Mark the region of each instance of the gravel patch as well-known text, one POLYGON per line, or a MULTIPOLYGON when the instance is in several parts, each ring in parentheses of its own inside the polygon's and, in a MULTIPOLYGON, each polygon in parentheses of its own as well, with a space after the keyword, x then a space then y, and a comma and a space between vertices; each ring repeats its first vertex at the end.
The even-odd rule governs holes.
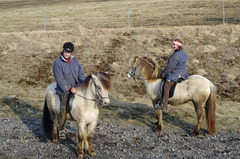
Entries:
MULTIPOLYGON (((236 159, 240 158, 240 132, 220 131, 213 135, 201 135, 197 137, 190 137, 182 130, 166 128, 164 132, 158 133, 153 132, 151 128, 146 126, 128 125, 123 125, 119 124, 114 121, 108 122, 104 122, 103 120, 99 120, 93 135, 93 146, 97 155, 98 156, 92 157, 85 155, 84 158, 99 159, 99 158, 110 159, 124 159, 128 158, 133 159, 148 159, 157 158, 161 159, 172 158, 191 158, 195 159, 202 158, 232 158, 236 159)), ((50 141, 45 140, 41 132, 40 123, 42 122, 38 119, 25 120, 15 117, 14 118, 8 117, 0 117, 1 126, 0 127, 0 158, 57 158, 61 159, 72 158, 77 158, 76 153, 76 146, 77 142, 76 134, 77 130, 74 128, 75 122, 68 122, 67 127, 68 136, 66 140, 62 140, 58 143, 53 143, 50 141)))

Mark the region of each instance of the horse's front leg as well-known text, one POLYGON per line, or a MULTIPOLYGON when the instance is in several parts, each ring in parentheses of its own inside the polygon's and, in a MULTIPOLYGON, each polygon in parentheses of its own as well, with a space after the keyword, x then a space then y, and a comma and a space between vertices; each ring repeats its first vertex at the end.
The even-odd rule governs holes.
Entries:
POLYGON ((158 120, 155 124, 157 126, 156 131, 159 132, 163 130, 163 126, 162 117, 162 110, 161 109, 157 109, 156 112, 158 120))
POLYGON ((89 124, 88 123, 87 128, 86 141, 85 139, 86 143, 86 152, 91 156, 96 156, 96 152, 95 154, 92 144, 92 139, 93 129, 95 128, 96 122, 95 122, 91 124, 89 124))
POLYGON ((83 158, 84 156, 84 125, 78 124, 78 141, 77 150, 77 154, 79 158, 83 158))

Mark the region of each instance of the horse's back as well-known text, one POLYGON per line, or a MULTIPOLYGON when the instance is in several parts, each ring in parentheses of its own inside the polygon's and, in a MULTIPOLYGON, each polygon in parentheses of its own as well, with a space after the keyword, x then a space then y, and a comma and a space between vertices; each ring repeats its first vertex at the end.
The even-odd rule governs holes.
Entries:
POLYGON ((46 90, 45 96, 49 110, 52 111, 57 112, 55 113, 59 113, 60 109, 60 99, 58 95, 56 95, 56 83, 53 83, 49 85, 48 86, 46 90))
POLYGON ((51 92, 55 91, 56 94, 56 90, 55 89, 57 85, 56 83, 52 83, 49 85, 48 86, 46 90, 46 95, 49 91, 53 91, 51 92))
POLYGON ((173 105, 178 104, 184 103, 190 100, 193 100, 193 98, 199 98, 200 96, 207 99, 210 94, 211 90, 211 87, 215 87, 208 79, 200 75, 190 75, 187 80, 185 80, 180 83, 178 83, 175 89, 174 94, 172 98, 169 98, 169 102, 173 104, 173 105))
POLYGON ((212 87, 214 87, 213 83, 211 81, 204 77, 200 75, 191 75, 187 80, 187 81, 191 87, 192 86, 197 87, 199 89, 203 88, 204 89, 212 87))

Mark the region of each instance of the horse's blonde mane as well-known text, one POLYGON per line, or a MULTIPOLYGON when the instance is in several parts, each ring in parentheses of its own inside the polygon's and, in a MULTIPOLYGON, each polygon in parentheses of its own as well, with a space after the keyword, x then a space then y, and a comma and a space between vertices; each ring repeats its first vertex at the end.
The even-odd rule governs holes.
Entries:
MULTIPOLYGON (((104 88, 108 90, 111 89, 111 79, 110 75, 104 72, 100 72, 98 73, 94 73, 94 75, 96 75, 103 86, 104 88)), ((92 76, 90 75, 86 77, 84 81, 80 86, 79 88, 82 90, 83 90, 87 89, 88 85, 89 85, 90 81, 92 78, 92 76)))
POLYGON ((153 57, 148 57, 144 56, 140 57, 136 56, 132 59, 135 61, 138 60, 138 62, 137 66, 139 70, 142 74, 147 80, 154 79, 160 78, 159 77, 159 67, 157 62, 155 58, 153 57))

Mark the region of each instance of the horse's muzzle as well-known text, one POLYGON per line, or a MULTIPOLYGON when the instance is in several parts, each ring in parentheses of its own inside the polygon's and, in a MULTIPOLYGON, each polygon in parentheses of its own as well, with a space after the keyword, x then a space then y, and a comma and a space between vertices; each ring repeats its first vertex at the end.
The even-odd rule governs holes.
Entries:
POLYGON ((128 78, 133 79, 133 78, 129 72, 128 75, 127 73, 128 78))
POLYGON ((102 107, 103 106, 109 106, 110 104, 111 103, 109 98, 101 100, 102 107))

